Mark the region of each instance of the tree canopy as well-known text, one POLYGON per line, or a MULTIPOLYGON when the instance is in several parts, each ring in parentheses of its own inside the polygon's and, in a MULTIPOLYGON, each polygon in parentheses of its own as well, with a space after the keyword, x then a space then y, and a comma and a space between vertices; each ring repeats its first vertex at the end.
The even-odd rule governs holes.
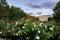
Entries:
POLYGON ((10 6, 7 4, 6 0, 0 0, 0 19, 12 21, 15 21, 22 18, 26 16, 25 12, 19 8, 18 7, 10 6))
POLYGON ((1 5, 4 6, 8 6, 7 2, 5 1, 7 0, 0 0, 0 7, 1 5))
POLYGON ((60 22, 60 0, 56 5, 56 6, 53 10, 54 12, 53 17, 55 21, 56 22, 60 22))

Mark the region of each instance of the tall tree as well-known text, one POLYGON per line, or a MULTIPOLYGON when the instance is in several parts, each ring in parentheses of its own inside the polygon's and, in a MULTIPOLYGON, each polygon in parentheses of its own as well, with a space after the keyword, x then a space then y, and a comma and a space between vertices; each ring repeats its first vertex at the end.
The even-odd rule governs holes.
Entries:
POLYGON ((0 19, 6 17, 7 15, 7 11, 8 5, 6 1, 7 0, 0 0, 0 19))
POLYGON ((0 7, 2 5, 3 6, 7 6, 8 5, 6 1, 7 0, 0 0, 0 7))
POLYGON ((53 14, 53 17, 55 21, 56 22, 60 23, 60 0, 56 5, 56 7, 52 10, 56 13, 53 14))
POLYGON ((25 12, 19 8, 17 7, 11 6, 10 8, 9 6, 6 1, 7 0, 0 0, 0 19, 8 20, 13 21, 15 21, 22 18, 26 16, 25 12))
POLYGON ((11 20, 17 20, 22 18, 26 16, 25 12, 19 8, 13 6, 12 5, 10 9, 9 7, 9 14, 8 18, 11 20))

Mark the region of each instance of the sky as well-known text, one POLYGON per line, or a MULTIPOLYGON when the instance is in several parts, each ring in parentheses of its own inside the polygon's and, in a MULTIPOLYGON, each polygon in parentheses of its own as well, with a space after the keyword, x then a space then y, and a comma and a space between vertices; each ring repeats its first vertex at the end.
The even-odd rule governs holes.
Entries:
POLYGON ((47 15, 51 15, 55 12, 53 12, 53 9, 56 5, 58 1, 59 3, 60 0, 7 0, 7 1, 10 6, 14 6, 19 7, 25 12, 32 15, 33 16, 34 14, 34 16, 47 15))

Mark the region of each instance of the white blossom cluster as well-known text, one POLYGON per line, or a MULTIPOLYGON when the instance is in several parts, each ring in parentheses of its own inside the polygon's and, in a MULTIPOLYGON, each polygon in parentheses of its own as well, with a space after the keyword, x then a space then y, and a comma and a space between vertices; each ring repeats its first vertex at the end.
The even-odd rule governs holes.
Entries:
MULTIPOLYGON (((26 35, 29 34, 30 31, 35 32, 36 34, 34 35, 35 36, 35 39, 40 40, 41 37, 40 37, 40 33, 42 35, 41 33, 43 32, 44 35, 46 33, 48 35, 48 34, 51 35, 49 34, 49 30, 50 30, 51 32, 53 32, 55 26, 51 26, 50 28, 49 26, 46 25, 43 25, 43 23, 39 23, 39 22, 30 22, 30 20, 28 19, 27 20, 24 20, 24 17, 21 22, 16 21, 15 24, 13 23, 15 25, 12 25, 10 23, 7 23, 6 25, 9 25, 7 26, 8 28, 5 29, 8 29, 8 32, 12 32, 12 34, 18 36, 27 34, 26 35), (48 30, 48 33, 46 32, 47 29, 50 29, 48 30), (23 24, 21 28, 20 24, 23 24), (8 29, 9 27, 12 27, 12 28, 8 29), (16 29, 17 29, 17 32, 16 32, 16 29), (23 23, 22 21, 24 21, 23 23), (18 24, 19 24, 19 27, 18 24), (10 26, 8 27, 8 26, 10 26), (37 36, 37 35, 39 35, 37 36), (15 32, 15 33, 14 33, 15 32)), ((26 39, 29 40, 29 37, 27 36, 26 39)), ((0 32, 0 34, 2 34, 2 32, 0 32)), ((2 22, 3 20, 1 20, 2 22)), ((45 37, 45 36, 42 36, 45 37)))

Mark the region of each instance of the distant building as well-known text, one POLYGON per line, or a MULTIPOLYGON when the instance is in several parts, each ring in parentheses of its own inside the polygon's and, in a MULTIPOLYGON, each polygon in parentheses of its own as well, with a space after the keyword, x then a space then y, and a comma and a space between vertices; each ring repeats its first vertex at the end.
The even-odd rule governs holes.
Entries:
MULTIPOLYGON (((37 19, 38 17, 41 22, 45 22, 48 21, 48 17, 54 17, 51 15, 41 15, 43 16, 38 16, 37 19)), ((36 20, 35 16, 30 15, 33 13, 27 13, 26 16, 27 19, 33 18, 32 19, 36 20)))
POLYGON ((39 20, 43 22, 44 21, 48 21, 48 17, 52 17, 52 15, 41 15, 43 16, 39 16, 39 20))

